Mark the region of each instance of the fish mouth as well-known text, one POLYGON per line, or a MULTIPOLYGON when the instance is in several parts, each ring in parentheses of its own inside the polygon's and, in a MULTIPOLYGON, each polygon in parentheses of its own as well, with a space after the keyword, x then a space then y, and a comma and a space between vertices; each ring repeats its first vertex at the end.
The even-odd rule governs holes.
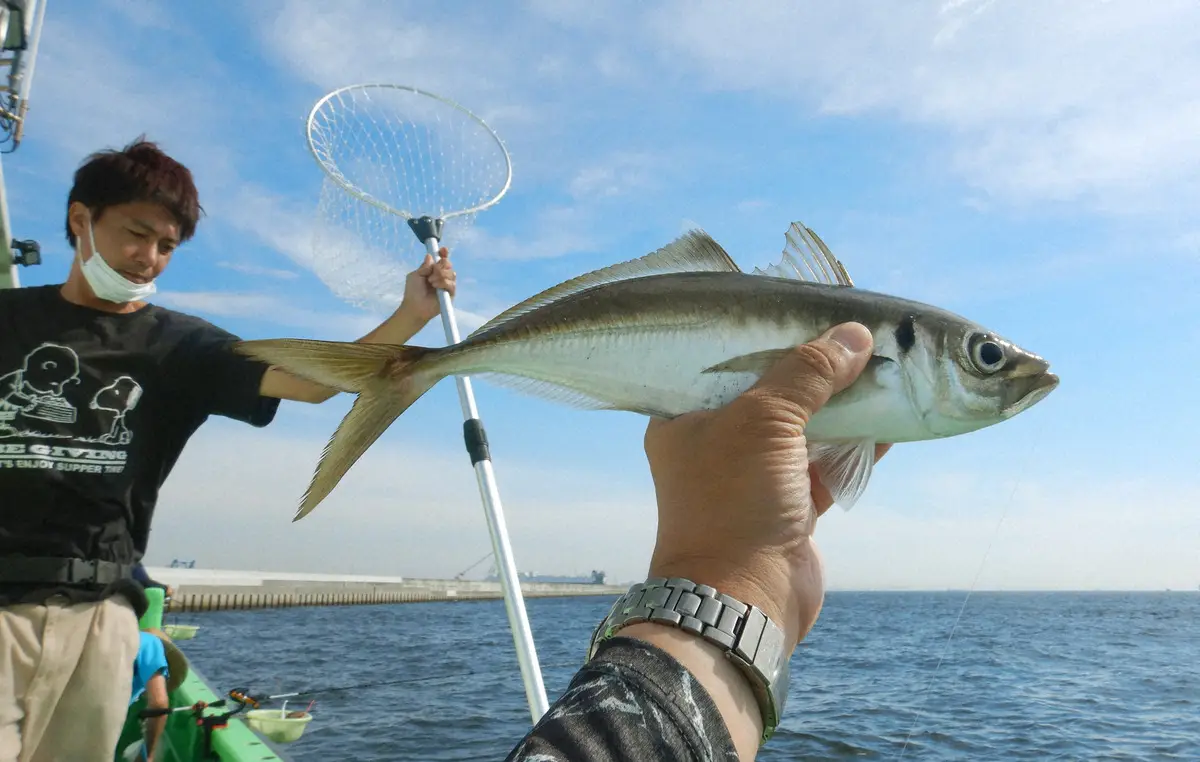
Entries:
POLYGON ((1022 396, 1003 410, 1004 418, 1010 418, 1028 409, 1042 400, 1058 387, 1060 380, 1057 374, 1046 371, 1038 375, 1030 378, 1031 382, 1022 396))

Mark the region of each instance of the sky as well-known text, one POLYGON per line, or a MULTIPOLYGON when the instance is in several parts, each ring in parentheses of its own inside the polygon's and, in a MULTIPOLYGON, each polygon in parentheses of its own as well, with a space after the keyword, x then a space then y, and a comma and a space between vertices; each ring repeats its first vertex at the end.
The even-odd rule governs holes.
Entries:
MULTIPOLYGON (((88 153, 145 135, 194 170, 207 216, 160 280, 156 302, 206 318, 246 338, 302 337, 352 341, 385 317, 421 252, 416 238, 402 236, 370 279, 363 256, 319 245, 321 231, 350 204, 321 204, 324 176, 305 143, 305 118, 326 91, 363 80, 405 84, 452 98, 479 114, 499 133, 512 157, 512 185, 500 202, 457 230, 458 316, 464 334, 511 305, 559 281, 657 249, 693 225, 710 232, 746 271, 777 262, 789 223, 799 221, 817 231, 862 287, 936 304, 984 324, 1050 360, 1063 383, 1048 399, 1015 419, 959 438, 894 447, 854 510, 829 512, 816 531, 830 589, 1195 589, 1200 583, 1200 481, 1194 439, 1200 330, 1195 319, 1200 256, 1200 2, 1096 0, 790 3, 587 3, 568 0, 483 3, 220 1, 197 4, 54 0, 48 7, 23 145, 3 160, 14 237, 40 240, 44 264, 19 271, 23 286, 60 282, 70 264, 62 223, 71 174, 88 153)), ((344 395, 319 406, 286 402, 266 430, 214 418, 193 438, 162 492, 146 562, 195 559, 197 567, 450 577, 484 557, 491 548, 475 476, 461 443, 461 414, 452 380, 440 383, 388 430, 316 511, 296 524, 290 521, 323 446, 352 402, 344 395)), ((653 492, 642 446, 645 418, 625 413, 579 411, 475 381, 515 558, 521 571, 570 575, 603 568, 614 582, 643 578, 656 531, 653 492)), ((440 346, 446 340, 436 319, 413 342, 440 346)))

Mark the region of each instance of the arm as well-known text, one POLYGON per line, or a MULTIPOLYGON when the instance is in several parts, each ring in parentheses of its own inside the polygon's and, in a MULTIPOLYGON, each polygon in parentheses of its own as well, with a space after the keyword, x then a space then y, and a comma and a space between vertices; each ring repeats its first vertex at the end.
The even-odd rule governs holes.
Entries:
POLYGON ((601 644, 594 658, 581 668, 563 695, 511 753, 506 762, 618 762, 640 760, 659 762, 736 762, 738 757, 720 711, 691 671, 665 651, 641 639, 625 638, 623 634, 601 644))
MULTIPOLYGON (((160 671, 150 678, 146 686, 146 709, 165 709, 169 707, 166 679, 160 671)), ((167 719, 165 715, 150 718, 144 722, 144 744, 148 761, 156 759, 157 745, 163 733, 167 719)))
MULTIPOLYGON (((449 251, 443 247, 436 263, 428 254, 422 265, 407 276, 404 299, 396 312, 374 330, 357 340, 357 343, 405 344, 433 318, 440 313, 436 290, 445 289, 452 298, 455 292, 455 274, 449 261, 449 251)), ((263 376, 260 388, 261 396, 318 404, 334 396, 339 391, 288 373, 278 367, 270 367, 263 376)))
MULTIPOLYGON (((654 419, 644 438, 658 505, 658 535, 649 568, 650 577, 684 577, 757 607, 783 631, 784 653, 789 655, 815 623, 824 599, 822 565, 811 535, 818 517, 832 505, 831 497, 807 465, 806 423, 830 396, 848 387, 870 357, 871 337, 863 326, 841 326, 785 357, 750 390, 722 409, 692 413, 669 420, 654 419)), ((510 760, 658 760, 676 762, 722 759, 754 760, 763 741, 763 716, 748 679, 716 646, 679 628, 646 621, 619 628, 578 673, 570 688, 515 750, 510 760)), ((876 460, 888 449, 877 446, 876 460)))

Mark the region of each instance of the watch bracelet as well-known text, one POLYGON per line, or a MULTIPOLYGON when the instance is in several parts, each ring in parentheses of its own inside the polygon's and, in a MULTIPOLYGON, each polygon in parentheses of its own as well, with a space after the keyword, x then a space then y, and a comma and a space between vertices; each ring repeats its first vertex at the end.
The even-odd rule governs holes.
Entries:
POLYGON ((788 659, 781 654, 784 637, 782 630, 758 608, 744 603, 707 585, 701 585, 684 578, 653 577, 633 585, 614 604, 593 633, 587 659, 592 658, 601 642, 612 637, 625 626, 646 621, 673 626, 696 635, 721 648, 727 657, 747 676, 762 713, 764 742, 772 735, 779 722, 786 696, 786 685, 779 699, 765 683, 768 675, 778 673, 786 684, 788 659))

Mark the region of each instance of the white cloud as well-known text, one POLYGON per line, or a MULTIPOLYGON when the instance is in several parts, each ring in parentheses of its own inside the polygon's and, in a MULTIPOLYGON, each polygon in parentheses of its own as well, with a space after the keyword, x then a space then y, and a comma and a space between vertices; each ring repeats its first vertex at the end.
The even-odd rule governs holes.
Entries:
POLYGON ((299 274, 294 271, 268 267, 247 263, 240 263, 234 262, 218 261, 217 266, 236 271, 247 275, 267 277, 288 280, 293 280, 299 277, 299 274))
POLYGON ((554 258, 592 251, 600 244, 600 239, 594 229, 594 215, 582 206, 554 207, 542 207, 534 215, 528 231, 523 234, 497 234, 478 226, 463 234, 462 242, 474 255, 484 259, 500 261, 523 261, 554 258))
MULTIPOLYGON (((299 522, 290 521, 326 440, 323 436, 299 436, 289 431, 256 430, 223 421, 212 421, 192 441, 163 490, 150 545, 150 559, 195 558, 208 568, 255 568, 296 571, 392 574, 451 577, 489 551, 490 543, 474 473, 462 450, 457 425, 435 434, 406 430, 404 417, 351 470, 332 494, 311 514, 299 522)), ((548 467, 497 454, 497 479, 515 557, 521 570, 574 573, 602 567, 619 580, 643 577, 656 532, 652 493, 644 479, 622 485, 606 474, 548 467)), ((296 405, 284 403, 277 428, 286 424, 296 405)), ((330 434, 337 424, 331 415, 328 419, 330 434)), ((449 383, 442 394, 454 394, 449 383)))
POLYGON ((1200 498, 1200 483, 1175 481, 1169 478, 1098 477, 1095 473, 1063 472, 1045 474, 1020 472, 1002 477, 984 470, 917 476, 915 486, 888 491, 889 476, 875 483, 872 504, 845 513, 836 508, 822 520, 817 537, 825 558, 828 584, 834 588, 967 589, 979 573, 976 589, 1194 589, 1194 551, 1200 544, 1200 516, 1192 508, 1200 498))
MULTIPOLYGON (((365 315, 316 315, 306 319, 306 308, 285 306, 281 312, 264 313, 286 318, 286 325, 302 326, 320 325, 331 319, 343 334, 352 327, 364 334, 392 313, 402 301, 407 273, 419 265, 424 256, 424 247, 415 239, 404 220, 364 206, 326 180, 320 202, 309 206, 247 182, 240 185, 235 196, 221 207, 224 219, 235 228, 248 234, 316 276, 334 295, 364 310, 365 315)), ((455 311, 460 333, 465 336, 508 307, 497 303, 488 289, 478 289, 475 282, 460 275, 455 311)), ((447 226, 446 246, 483 240, 471 237, 472 226, 447 226)), ((413 341, 428 340, 441 344, 445 337, 437 317, 413 341)), ((239 302, 248 309, 256 309, 251 300, 239 302)))
MULTIPOLYGON (((275 427, 260 431, 217 419, 195 437, 163 491, 151 544, 151 558, 196 557, 209 568, 262 568, 288 571, 452 576, 489 551, 488 535, 473 471, 462 453, 456 425, 433 431, 402 418, 353 468, 321 507, 300 522, 290 520, 345 400, 316 407, 285 403, 275 427), (319 421, 322 434, 302 433, 286 428, 299 415, 319 421)), ((956 473, 882 471, 869 502, 848 513, 836 508, 821 521, 817 534, 831 588, 967 589, 982 566, 976 589, 1194 589, 1195 548, 1200 544, 1199 484, 1076 473, 1002 476, 985 467, 956 473)), ((617 581, 643 577, 657 531, 653 489, 645 465, 624 476, 602 467, 583 470, 497 453, 497 479, 519 568, 574 573, 602 567, 617 581)), ((455 407, 453 386, 447 383, 416 404, 455 407)))
POLYGON ((983 190, 1009 201, 1085 199, 1114 209, 1132 205, 1142 209, 1174 205, 1180 188, 1194 193, 1200 162, 1200 7, 1194 0, 1166 0, 1154 3, 1075 3, 911 2, 898 7, 862 2, 798 6, 760 1, 741 4, 733 14, 725 3, 709 1, 658 5, 645 25, 664 57, 697 70, 712 89, 766 92, 831 115, 882 115, 940 129, 953 138, 942 158, 983 190))
MULTIPOLYGON (((226 180, 233 164, 231 155, 209 127, 216 121, 211 104, 226 101, 213 83, 221 79, 218 64, 192 60, 187 73, 164 74, 164 69, 137 65, 110 43, 112 37, 104 28, 116 23, 99 13, 88 17, 51 11, 46 16, 32 91, 27 140, 47 140, 57 147, 56 162, 64 171, 71 171, 91 152, 108 147, 121 147, 143 133, 192 169, 201 188, 226 180), (87 77, 94 72, 104 72, 104 77, 87 77)), ((127 12, 149 25, 155 25, 153 10, 128 8, 127 12)))
POLYGON ((618 151, 610 154, 601 161, 580 168, 568 184, 569 193, 577 199, 592 200, 621 196, 655 187, 655 181, 658 176, 660 160, 657 156, 648 152, 618 151))
POLYGON ((539 115, 532 102, 514 101, 512 90, 517 72, 527 65, 525 56, 514 55, 503 34, 496 34, 485 14, 467 14, 456 18, 453 24, 428 23, 417 20, 426 9, 416 3, 396 2, 386 4, 350 1, 322 10, 300 0, 290 0, 279 5, 267 18, 256 21, 268 50, 298 76, 325 91, 358 82, 384 81, 410 84, 463 103, 495 126, 535 126, 539 115))
POLYGON ((352 340, 372 330, 380 322, 373 317, 361 314, 320 312, 277 295, 262 293, 240 293, 223 291, 187 292, 165 290, 158 293, 156 301, 168 307, 205 316, 225 318, 232 317, 253 318, 266 324, 304 329, 316 336, 338 340, 352 340))

